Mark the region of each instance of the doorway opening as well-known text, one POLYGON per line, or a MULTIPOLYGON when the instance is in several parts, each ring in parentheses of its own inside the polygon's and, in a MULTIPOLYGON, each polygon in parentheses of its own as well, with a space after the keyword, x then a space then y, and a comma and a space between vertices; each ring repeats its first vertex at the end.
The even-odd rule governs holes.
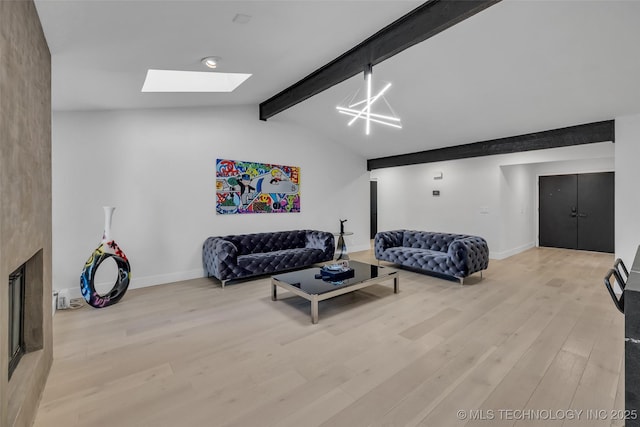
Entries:
POLYGON ((370 239, 374 239, 377 232, 377 181, 370 181, 370 239))

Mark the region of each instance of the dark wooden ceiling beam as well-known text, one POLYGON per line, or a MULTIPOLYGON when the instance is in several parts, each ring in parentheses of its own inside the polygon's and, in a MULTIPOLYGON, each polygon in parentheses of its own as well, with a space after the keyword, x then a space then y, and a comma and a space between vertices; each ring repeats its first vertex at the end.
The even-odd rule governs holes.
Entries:
POLYGON ((353 48, 296 83, 260 104, 259 109, 260 120, 265 120, 363 71, 367 64, 375 65, 410 47, 427 39, 499 2, 501 0, 430 0, 397 20, 353 48))
POLYGON ((382 168, 428 163, 467 158, 554 148, 609 141, 615 142, 615 131, 614 120, 608 120, 557 129, 498 139, 448 147, 412 153, 372 159, 367 160, 367 167, 369 171, 382 168))

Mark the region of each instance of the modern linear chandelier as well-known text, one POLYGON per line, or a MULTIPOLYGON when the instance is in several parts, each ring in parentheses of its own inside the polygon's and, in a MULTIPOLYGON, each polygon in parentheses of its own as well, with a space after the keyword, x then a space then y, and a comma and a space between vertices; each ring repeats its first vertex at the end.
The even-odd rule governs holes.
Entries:
POLYGON ((401 120, 396 115, 392 108, 384 96, 384 93, 391 87, 391 83, 387 83, 377 94, 372 95, 372 67, 370 64, 366 66, 364 71, 366 98, 362 100, 353 102, 358 95, 359 91, 354 94, 346 104, 346 106, 336 106, 337 112, 353 117, 348 123, 349 127, 359 119, 365 121, 365 134, 370 135, 371 122, 402 129, 401 120), (372 112, 372 105, 381 98, 386 105, 391 115, 385 115, 372 112))

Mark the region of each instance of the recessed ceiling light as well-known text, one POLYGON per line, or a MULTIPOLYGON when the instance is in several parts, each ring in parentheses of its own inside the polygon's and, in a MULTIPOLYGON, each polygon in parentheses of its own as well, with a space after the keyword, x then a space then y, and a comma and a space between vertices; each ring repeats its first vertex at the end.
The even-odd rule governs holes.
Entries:
POLYGON ((157 70, 149 69, 146 76, 141 92, 232 92, 253 74, 237 73, 205 72, 189 71, 163 70, 157 70))
POLYGON ((209 68, 213 69, 217 68, 221 58, 213 56, 209 56, 201 59, 202 64, 209 68))

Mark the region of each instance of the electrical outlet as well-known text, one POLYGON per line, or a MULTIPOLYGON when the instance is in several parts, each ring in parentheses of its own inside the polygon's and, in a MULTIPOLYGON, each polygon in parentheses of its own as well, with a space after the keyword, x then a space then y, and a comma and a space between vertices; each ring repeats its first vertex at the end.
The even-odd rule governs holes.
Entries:
POLYGON ((65 289, 64 290, 60 290, 58 293, 57 302, 57 309, 59 310, 63 309, 67 309, 71 306, 70 305, 69 291, 65 289))

